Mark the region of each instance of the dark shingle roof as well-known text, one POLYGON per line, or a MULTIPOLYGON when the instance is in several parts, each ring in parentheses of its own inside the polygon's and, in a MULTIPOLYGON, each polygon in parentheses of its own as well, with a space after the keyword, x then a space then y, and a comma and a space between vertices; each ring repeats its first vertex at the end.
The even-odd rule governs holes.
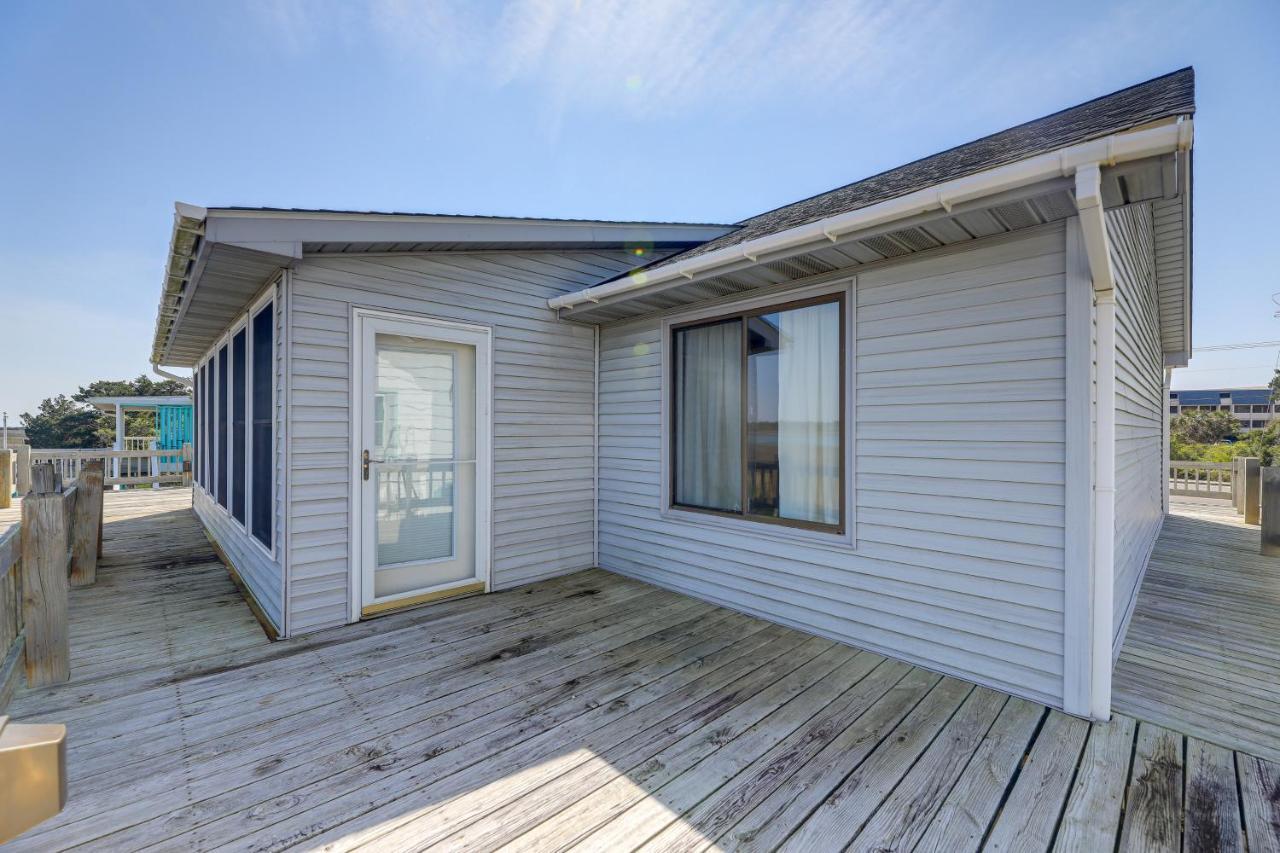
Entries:
POLYGON ((951 180, 1111 134, 1128 130, 1163 118, 1194 113, 1194 70, 1189 67, 1017 126, 812 197, 742 220, 737 230, 652 264, 651 269, 812 222, 834 215, 861 208, 951 180))

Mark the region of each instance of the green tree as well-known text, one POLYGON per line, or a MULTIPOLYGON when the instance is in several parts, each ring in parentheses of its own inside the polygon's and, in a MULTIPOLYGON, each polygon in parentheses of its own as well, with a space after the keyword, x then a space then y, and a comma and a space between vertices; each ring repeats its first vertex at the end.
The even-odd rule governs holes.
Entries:
MULTIPOLYGON (((90 398, 106 396, 163 396, 188 394, 187 389, 182 383, 172 380, 155 381, 143 374, 132 380, 99 380, 81 387, 70 397, 61 394, 44 400, 35 413, 23 413, 20 418, 26 430, 29 444, 35 448, 93 448, 110 446, 114 439, 115 427, 113 418, 86 404, 90 398)), ((148 411, 127 414, 125 434, 131 436, 146 436, 154 433, 154 415, 148 411)))
POLYGON ((1271 395, 1271 400, 1273 403, 1280 402, 1280 368, 1277 368, 1269 384, 1271 395))
POLYGON ((21 417, 26 433, 28 443, 35 448, 91 448, 107 446, 111 443, 111 431, 106 428, 105 419, 100 412, 78 403, 64 395, 58 395, 41 402, 35 414, 23 413, 21 417))
POLYGON ((1212 411, 1194 411, 1181 414, 1172 419, 1170 426, 1172 436, 1184 442, 1198 444, 1213 444, 1239 432, 1239 423, 1229 412, 1218 410, 1212 411))

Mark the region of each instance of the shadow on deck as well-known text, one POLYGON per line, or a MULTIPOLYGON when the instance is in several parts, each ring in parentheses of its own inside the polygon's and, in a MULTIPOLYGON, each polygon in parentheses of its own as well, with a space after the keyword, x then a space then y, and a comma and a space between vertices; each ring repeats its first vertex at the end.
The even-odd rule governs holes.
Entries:
POLYGON ((109 850, 306 847, 400 849, 750 849, 1051 850, 1180 849, 1280 849, 1280 766, 1125 716, 1093 725, 1038 705, 597 570, 487 596, 452 601, 294 640, 268 644, 221 568, 210 562, 193 517, 165 495, 148 514, 113 514, 112 538, 131 547, 109 550, 98 586, 74 594, 73 682, 63 687, 23 694, 12 709, 16 716, 68 722, 70 798, 65 812, 12 844, 14 849, 56 850, 82 844, 109 850))

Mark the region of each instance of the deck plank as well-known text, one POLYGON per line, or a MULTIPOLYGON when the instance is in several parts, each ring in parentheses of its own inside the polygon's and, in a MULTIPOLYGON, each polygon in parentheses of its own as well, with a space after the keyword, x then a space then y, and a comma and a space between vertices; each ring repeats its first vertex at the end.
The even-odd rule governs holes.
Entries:
POLYGON ((1185 853, 1210 850, 1227 852, 1243 850, 1242 822, 1233 755, 1230 750, 1188 737, 1186 753, 1185 790, 1184 796, 1185 812, 1182 849, 1185 853))
POLYGON ((1242 805, 1242 814, 1249 853, 1280 853, 1280 765, 1252 756, 1236 753, 1237 775, 1242 805))
POLYGON ((1096 723, 1091 726, 1083 757, 1057 834, 1055 850, 1065 853, 1081 850, 1109 850, 1114 848, 1119 831, 1121 815, 1137 724, 1132 718, 1116 715, 1109 724, 1096 723))
POLYGON ((1183 755, 1183 736, 1150 723, 1142 723, 1138 726, 1131 776, 1126 796, 1127 804, 1118 850, 1123 851, 1138 851, 1156 853, 1181 850, 1182 842, 1184 776, 1183 755))

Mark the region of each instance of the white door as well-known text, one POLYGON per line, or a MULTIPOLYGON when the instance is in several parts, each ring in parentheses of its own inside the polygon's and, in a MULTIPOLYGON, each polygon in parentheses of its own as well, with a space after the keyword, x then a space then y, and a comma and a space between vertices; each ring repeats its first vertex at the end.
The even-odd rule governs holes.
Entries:
POLYGON ((359 344, 354 472, 360 519, 356 579, 361 616, 445 597, 484 591, 488 576, 489 388, 490 337, 486 329, 371 312, 355 313, 359 344))

